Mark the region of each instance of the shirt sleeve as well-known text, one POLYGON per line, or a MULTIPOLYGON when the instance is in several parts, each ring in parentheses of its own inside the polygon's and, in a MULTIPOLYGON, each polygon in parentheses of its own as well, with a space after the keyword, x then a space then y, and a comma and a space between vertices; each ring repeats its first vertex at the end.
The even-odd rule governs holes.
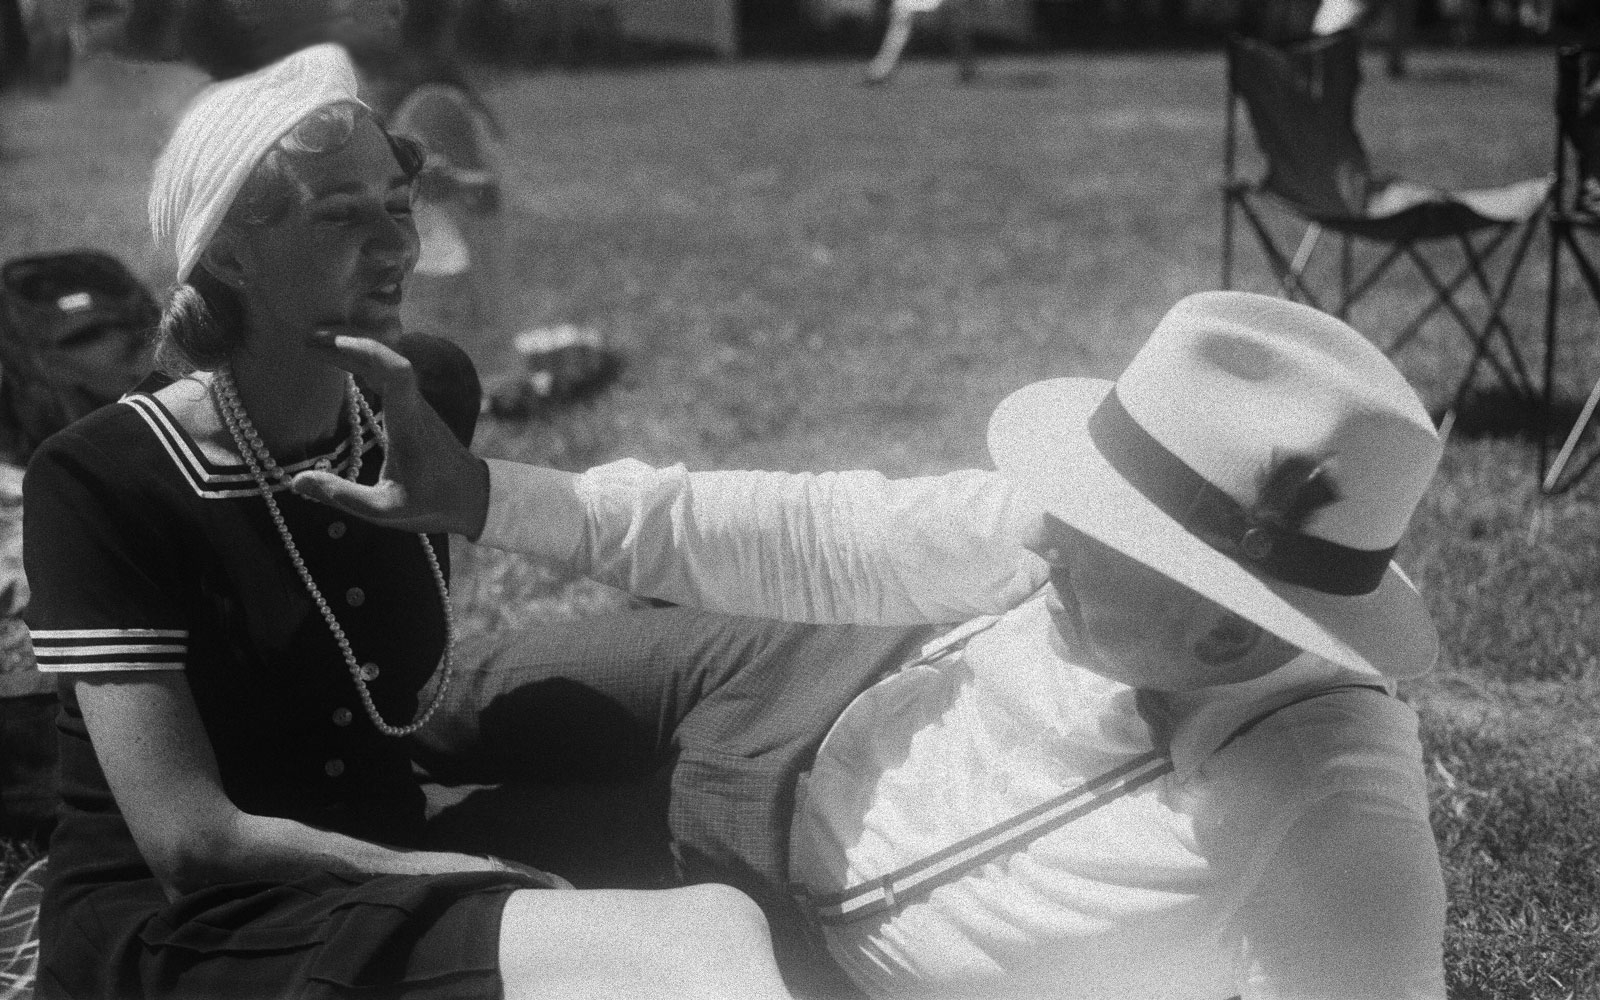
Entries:
POLYGON ((184 669, 188 638, 187 619, 176 606, 180 583, 177 557, 157 526, 155 505, 134 495, 131 475, 90 441, 68 429, 48 440, 31 460, 24 484, 24 563, 34 596, 26 615, 38 668, 44 672, 163 671, 184 669))
POLYGON ((1442 958, 1445 898, 1436 846, 1426 820, 1398 812, 1384 795, 1341 791, 1306 810, 1287 833, 1258 888, 1246 903, 1242 1000, 1441 1000, 1445 997, 1442 958))
POLYGON ((659 470, 630 459, 599 467, 582 476, 578 485, 588 524, 575 561, 593 578, 637 594, 727 613, 758 615, 796 621, 895 624, 963 621, 977 614, 999 613, 1019 603, 1048 576, 1044 563, 1020 545, 1021 529, 1030 511, 997 473, 972 470, 939 476, 892 480, 872 471, 783 474, 774 472, 687 472, 681 465, 659 470))
POLYGON ((1442 945, 1446 898, 1439 857, 1428 817, 1427 794, 1413 712, 1398 701, 1369 697, 1342 705, 1329 698, 1301 710, 1292 725, 1282 722, 1255 754, 1262 761, 1245 793, 1256 803, 1241 810, 1255 837, 1236 920, 1240 936, 1240 984, 1242 1000, 1444 1000, 1442 945))

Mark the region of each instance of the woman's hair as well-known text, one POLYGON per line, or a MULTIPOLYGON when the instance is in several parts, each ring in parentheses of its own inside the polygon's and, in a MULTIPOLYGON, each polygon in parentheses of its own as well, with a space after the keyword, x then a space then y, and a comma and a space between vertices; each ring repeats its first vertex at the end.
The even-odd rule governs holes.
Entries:
MULTIPOLYGON (((361 105, 341 101, 319 108, 295 125, 257 164, 224 216, 223 229, 259 228, 274 225, 311 194, 296 167, 314 158, 341 150, 350 142, 362 117, 373 114, 361 105)), ((193 371, 215 369, 225 363, 243 340, 246 309, 238 292, 210 273, 203 261, 195 265, 186 281, 173 288, 157 329, 156 364, 169 374, 179 378, 193 371)), ((417 141, 383 130, 405 177, 415 178, 421 169, 426 153, 417 141)))

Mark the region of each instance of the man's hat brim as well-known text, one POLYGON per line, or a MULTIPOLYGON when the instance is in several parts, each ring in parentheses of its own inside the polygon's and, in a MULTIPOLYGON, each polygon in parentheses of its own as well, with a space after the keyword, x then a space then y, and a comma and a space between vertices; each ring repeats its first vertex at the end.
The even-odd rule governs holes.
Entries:
POLYGON ((1396 564, 1391 563, 1376 591, 1360 596, 1339 596, 1270 579, 1256 573, 1203 542, 1127 483, 1095 448, 1088 433, 1088 419, 1113 387, 1112 381, 1064 378, 1034 383, 1012 394, 997 407, 989 424, 988 443, 996 467, 1035 503, 1067 524, 1257 624, 1299 648, 1339 664, 1390 678, 1414 677, 1432 668, 1438 655, 1438 633, 1419 593, 1396 564))

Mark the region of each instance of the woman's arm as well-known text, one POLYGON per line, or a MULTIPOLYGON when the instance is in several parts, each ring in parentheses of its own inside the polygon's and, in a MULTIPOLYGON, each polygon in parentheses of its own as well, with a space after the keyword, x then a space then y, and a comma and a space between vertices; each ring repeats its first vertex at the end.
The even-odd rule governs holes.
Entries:
POLYGON ((211 884, 254 879, 291 879, 321 871, 352 875, 379 873, 420 874, 498 869, 493 859, 463 854, 398 850, 279 818, 253 815, 240 811, 224 793, 215 756, 182 673, 174 672, 85 674, 76 684, 77 698, 93 745, 112 792, 148 865, 172 896, 211 884))
POLYGON ((1417 816, 1376 792, 1348 791, 1326 797, 1301 814, 1278 845, 1254 891, 1241 907, 1244 947, 1240 987, 1244 1000, 1443 1000, 1442 942, 1446 902, 1436 845, 1425 817, 1417 816))

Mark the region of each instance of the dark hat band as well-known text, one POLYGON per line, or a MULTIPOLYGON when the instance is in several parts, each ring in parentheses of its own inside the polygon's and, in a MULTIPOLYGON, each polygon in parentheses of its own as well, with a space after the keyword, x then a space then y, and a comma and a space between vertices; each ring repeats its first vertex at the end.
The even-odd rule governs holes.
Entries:
POLYGON ((1212 484, 1154 438, 1127 412, 1113 388, 1087 422, 1090 439, 1104 458, 1138 492, 1208 546, 1254 572, 1278 581, 1341 596, 1358 596, 1374 591, 1381 584, 1396 547, 1373 551, 1353 548, 1303 533, 1258 517, 1229 495, 1212 484))

